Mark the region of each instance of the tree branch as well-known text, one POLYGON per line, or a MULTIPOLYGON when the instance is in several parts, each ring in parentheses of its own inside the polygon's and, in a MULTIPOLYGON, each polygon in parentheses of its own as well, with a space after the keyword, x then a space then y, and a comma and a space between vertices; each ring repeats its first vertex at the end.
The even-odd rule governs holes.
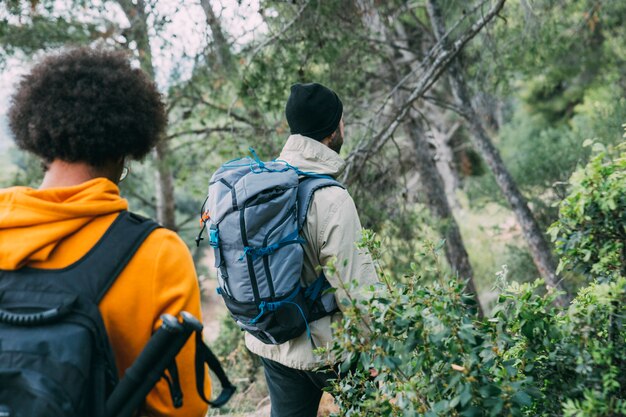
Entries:
MULTIPOLYGON (((446 39, 450 31, 431 50, 441 49, 421 75, 408 98, 398 107, 395 116, 373 137, 369 140, 363 140, 348 157, 346 167, 342 178, 347 184, 351 181, 371 155, 379 151, 393 135, 406 117, 414 102, 422 97, 425 93, 439 78, 453 59, 457 56, 466 44, 472 39, 497 15, 504 5, 505 0, 498 0, 487 13, 477 21, 451 45, 449 49, 445 49, 446 39)), ((404 77, 392 90, 388 96, 389 98, 408 77, 404 77)))
POLYGON ((166 137, 170 140, 177 137, 188 135, 207 135, 216 132, 233 132, 237 130, 236 128, 232 127, 211 127, 207 128, 203 128, 186 130, 173 133, 166 137))
POLYGON ((296 21, 298 21, 305 10, 311 2, 311 0, 307 0, 301 7, 298 11, 295 17, 288 23, 277 33, 267 39, 254 49, 248 61, 248 62, 252 62, 253 60, 260 51, 268 45, 278 39, 294 25, 296 21))

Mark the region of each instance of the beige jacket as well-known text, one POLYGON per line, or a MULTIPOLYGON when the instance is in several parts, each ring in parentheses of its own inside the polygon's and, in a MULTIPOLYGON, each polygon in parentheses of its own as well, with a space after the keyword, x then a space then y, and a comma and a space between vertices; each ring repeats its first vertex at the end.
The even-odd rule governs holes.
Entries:
MULTIPOLYGON (((340 279, 347 284, 355 278, 363 288, 379 281, 370 255, 356 248, 355 242, 361 240, 361 225, 354 202, 347 191, 338 187, 328 187, 318 190, 313 196, 302 234, 307 243, 304 247, 304 262, 301 280, 304 286, 310 285, 319 274, 315 269, 336 257, 336 275, 327 277, 330 284, 337 289, 336 295, 338 306, 342 307, 340 300, 345 294, 340 283, 340 279)), ((246 332, 245 339, 247 347, 256 354, 295 369, 310 370, 326 362, 326 358, 317 356, 313 352, 315 348, 330 346, 332 339, 331 323, 340 319, 341 312, 309 323, 311 339, 304 333, 299 337, 279 345, 265 344, 246 332)), ((345 161, 334 151, 317 141, 301 135, 290 135, 279 157, 303 171, 329 175, 336 177, 345 168, 345 161)), ((350 295, 357 299, 366 296, 364 292, 359 291, 350 295)))

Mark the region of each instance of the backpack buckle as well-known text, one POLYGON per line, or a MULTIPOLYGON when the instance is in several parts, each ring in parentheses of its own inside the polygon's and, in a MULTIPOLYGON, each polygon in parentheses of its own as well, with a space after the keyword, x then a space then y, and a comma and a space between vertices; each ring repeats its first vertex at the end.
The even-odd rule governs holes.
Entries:
POLYGON ((210 245, 214 248, 218 248, 219 246, 219 230, 217 229, 217 225, 214 224, 210 226, 209 233, 209 241, 210 245))

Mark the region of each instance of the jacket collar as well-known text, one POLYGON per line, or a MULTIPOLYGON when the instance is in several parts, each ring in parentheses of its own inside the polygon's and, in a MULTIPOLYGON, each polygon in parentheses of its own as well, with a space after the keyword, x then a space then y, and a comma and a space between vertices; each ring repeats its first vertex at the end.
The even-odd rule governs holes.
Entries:
POLYGON ((279 158, 298 168, 302 171, 328 175, 336 178, 344 170, 346 163, 337 153, 325 145, 311 138, 297 134, 289 136, 281 152, 279 158))

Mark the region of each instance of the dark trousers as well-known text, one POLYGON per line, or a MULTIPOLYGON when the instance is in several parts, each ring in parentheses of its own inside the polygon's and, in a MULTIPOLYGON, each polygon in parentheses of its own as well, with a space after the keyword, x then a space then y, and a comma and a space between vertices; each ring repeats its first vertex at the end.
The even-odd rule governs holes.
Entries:
POLYGON ((291 368, 265 358, 261 358, 270 395, 271 405, 271 417, 316 417, 323 388, 330 385, 332 379, 336 378, 336 373, 331 371, 325 372, 304 371, 291 368))

